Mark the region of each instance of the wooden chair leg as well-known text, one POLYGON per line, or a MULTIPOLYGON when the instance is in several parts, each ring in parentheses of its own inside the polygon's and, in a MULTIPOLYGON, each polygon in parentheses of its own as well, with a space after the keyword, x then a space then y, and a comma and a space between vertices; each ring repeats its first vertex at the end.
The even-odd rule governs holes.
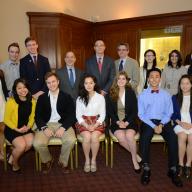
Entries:
POLYGON ((7 155, 6 148, 7 146, 5 140, 3 145, 4 159, 4 171, 7 171, 7 155))
POLYGON ((104 141, 101 142, 102 150, 102 154, 104 151, 104 141))
POLYGON ((73 148, 70 153, 70 158, 71 170, 73 170, 74 169, 73 164, 73 148))
POLYGON ((105 142, 106 152, 106 166, 108 166, 108 140, 109 139, 105 138, 105 142))
POLYGON ((78 168, 78 141, 76 141, 75 146, 75 160, 76 168, 78 168))
POLYGON ((110 141, 111 151, 111 168, 113 168, 113 141, 110 137, 110 141))
POLYGON ((37 152, 38 153, 39 165, 39 171, 41 172, 42 169, 41 164, 41 159, 39 153, 37 152))
POLYGON ((38 153, 35 149, 35 162, 36 166, 35 164, 36 168, 37 173, 39 170, 39 162, 38 157, 38 153))

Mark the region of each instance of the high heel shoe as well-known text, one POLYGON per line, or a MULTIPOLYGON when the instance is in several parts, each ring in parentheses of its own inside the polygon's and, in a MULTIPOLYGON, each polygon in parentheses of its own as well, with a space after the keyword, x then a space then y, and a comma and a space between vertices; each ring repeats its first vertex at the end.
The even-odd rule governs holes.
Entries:
POLYGON ((185 171, 184 168, 184 166, 179 165, 178 168, 178 176, 181 177, 182 177, 185 171))
POLYGON ((141 172, 141 167, 138 169, 136 169, 134 168, 135 173, 140 174, 141 172))
POLYGON ((189 179, 191 175, 191 167, 187 166, 185 166, 184 170, 184 174, 187 180, 188 179, 189 179))
POLYGON ((90 164, 85 164, 84 167, 84 172, 88 173, 88 171, 89 173, 91 169, 90 164))

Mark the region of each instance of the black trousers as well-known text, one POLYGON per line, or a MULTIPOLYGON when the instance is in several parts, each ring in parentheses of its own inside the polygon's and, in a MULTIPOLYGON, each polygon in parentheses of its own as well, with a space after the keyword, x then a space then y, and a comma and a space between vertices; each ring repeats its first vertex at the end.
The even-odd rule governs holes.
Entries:
MULTIPOLYGON (((173 127, 172 127, 170 122, 163 126, 161 135, 162 135, 168 146, 168 168, 179 165, 178 164, 178 145, 177 136, 173 130, 173 127)), ((150 146, 151 140, 154 134, 154 129, 148 125, 143 122, 142 122, 141 126, 140 144, 140 150, 142 158, 143 163, 145 163, 149 164, 150 148, 150 146)), ((157 125, 161 122, 158 120, 151 120, 157 125)))

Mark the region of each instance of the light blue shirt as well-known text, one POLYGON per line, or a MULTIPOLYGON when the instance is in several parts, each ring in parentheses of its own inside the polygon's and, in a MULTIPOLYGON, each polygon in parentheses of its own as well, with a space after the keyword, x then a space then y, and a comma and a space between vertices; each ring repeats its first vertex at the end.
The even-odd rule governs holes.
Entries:
POLYGON ((141 120, 148 125, 153 128, 155 128, 156 125, 151 121, 151 119, 155 119, 160 120, 160 123, 165 124, 169 122, 171 118, 171 116, 173 112, 173 108, 171 96, 169 93, 162 89, 159 89, 159 93, 151 93, 151 88, 149 87, 146 89, 139 95, 138 100, 138 115, 141 120))
POLYGON ((68 73, 68 77, 70 77, 70 69, 72 69, 72 70, 74 81, 74 83, 76 79, 75 68, 74 67, 70 67, 66 66, 67 68, 68 73))

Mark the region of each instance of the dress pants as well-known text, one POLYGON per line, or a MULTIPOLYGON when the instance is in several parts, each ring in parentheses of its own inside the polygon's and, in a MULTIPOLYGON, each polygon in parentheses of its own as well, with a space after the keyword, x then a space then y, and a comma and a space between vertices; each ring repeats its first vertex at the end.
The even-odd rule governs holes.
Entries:
MULTIPOLYGON (((165 124, 162 130, 162 132, 161 134, 168 146, 168 168, 174 167, 178 165, 178 145, 177 136, 174 132, 170 122, 166 124, 165 124)), ((143 122, 142 121, 141 127, 140 146, 140 150, 142 158, 143 163, 145 163, 149 164, 150 146, 151 140, 154 134, 154 129, 148 125, 143 122)), ((153 122, 157 125, 161 121, 157 120, 159 122, 157 123, 153 122)))
MULTIPOLYGON (((66 167, 68 164, 68 160, 70 155, 71 149, 72 149, 74 145, 76 140, 75 133, 72 127, 71 127, 65 131, 63 137, 60 138, 62 142, 61 152, 60 154, 59 161, 66 167)), ((35 134, 35 136, 33 144, 34 147, 39 153, 42 163, 46 163, 50 161, 52 158, 48 148, 48 146, 49 140, 53 137, 50 137, 50 138, 45 135, 43 131, 37 131, 35 134)), ((48 123, 48 129, 51 129, 53 132, 54 133, 60 128, 61 124, 59 123, 48 123)))

